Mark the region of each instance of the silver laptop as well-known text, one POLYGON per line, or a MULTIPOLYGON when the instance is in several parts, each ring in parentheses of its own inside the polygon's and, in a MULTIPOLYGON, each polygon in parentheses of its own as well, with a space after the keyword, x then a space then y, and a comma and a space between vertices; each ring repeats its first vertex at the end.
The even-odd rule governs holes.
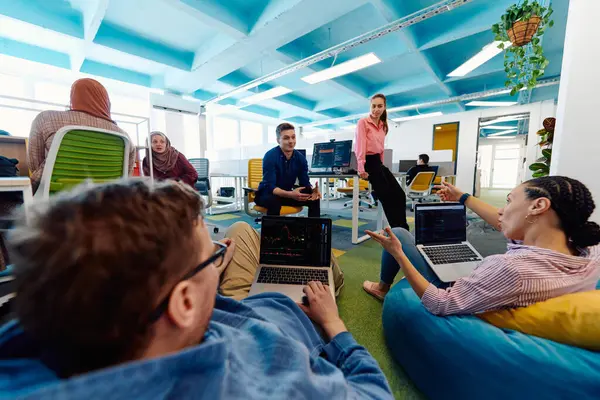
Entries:
POLYGON ((250 290, 250 295, 268 292, 278 292, 286 295, 300 304, 304 295, 303 288, 311 281, 319 281, 328 285, 333 296, 335 294, 332 270, 330 266, 331 258, 332 219, 264 216, 262 220, 260 254, 260 265, 250 290))
POLYGON ((415 211, 415 237, 417 248, 442 282, 453 282, 459 279, 470 275, 483 258, 467 240, 466 235, 466 227, 467 223, 465 206, 457 203, 432 203, 428 204, 417 204, 415 211))

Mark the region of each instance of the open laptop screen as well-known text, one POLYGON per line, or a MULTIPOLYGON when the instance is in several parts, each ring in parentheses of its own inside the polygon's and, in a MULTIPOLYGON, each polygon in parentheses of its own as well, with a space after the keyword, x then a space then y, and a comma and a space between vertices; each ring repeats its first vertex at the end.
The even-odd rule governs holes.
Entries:
POLYGON ((416 205, 415 222, 416 243, 424 245, 461 243, 460 242, 466 241, 466 211, 464 205, 456 204, 420 204, 416 205))
POLYGON ((317 267, 329 267, 331 259, 331 228, 332 224, 330 219, 316 218, 272 217, 264 216, 262 220, 260 258, 260 263, 270 265, 310 266, 317 267))

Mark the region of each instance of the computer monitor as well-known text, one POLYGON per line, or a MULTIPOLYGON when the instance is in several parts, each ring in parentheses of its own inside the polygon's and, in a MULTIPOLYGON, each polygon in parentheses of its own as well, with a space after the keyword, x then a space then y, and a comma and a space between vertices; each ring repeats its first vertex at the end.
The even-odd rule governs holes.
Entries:
POLYGON ((402 173, 407 173, 409 169, 413 167, 417 164, 417 160, 400 160, 399 163, 399 172, 402 173))
POLYGON ((296 151, 300 152, 306 159, 306 149, 296 149, 296 151))
POLYGON ((316 143, 314 144, 311 168, 324 168, 345 167, 349 167, 351 160, 352 143, 351 139, 346 141, 337 141, 322 143, 316 143))

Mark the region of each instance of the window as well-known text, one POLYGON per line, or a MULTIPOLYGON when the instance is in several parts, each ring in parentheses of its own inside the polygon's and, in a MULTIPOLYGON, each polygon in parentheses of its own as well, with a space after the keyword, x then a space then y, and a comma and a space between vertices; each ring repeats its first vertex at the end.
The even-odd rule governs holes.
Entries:
MULTIPOLYGON (((111 104, 111 112, 117 114, 123 114, 147 117, 150 112, 150 105, 149 100, 145 100, 138 98, 127 97, 125 96, 113 95, 109 93, 111 104)), ((118 119, 118 115, 116 116, 118 119)))
POLYGON ((25 84, 22 78, 9 75, 4 75, 0 74, 0 94, 15 97, 25 97, 25 84))
POLYGON ((274 126, 268 126, 268 130, 267 128, 268 134, 268 143, 271 144, 277 144, 276 129, 276 127, 274 126))
POLYGON ((32 122, 39 113, 38 111, 21 110, 6 108, 0 106, 0 129, 4 130, 10 133, 11 135, 21 137, 28 137, 30 132, 32 122))
MULTIPOLYGON (((128 134, 131 141, 131 145, 132 145, 136 146, 141 144, 138 141, 138 136, 137 128, 136 124, 123 122, 117 122, 117 125, 122 129, 128 134)), ((144 139, 142 136, 139 140, 143 144, 146 142, 142 139, 144 139)))
POLYGON ((67 85, 58 84, 49 82, 36 82, 34 85, 34 95, 36 100, 65 105, 70 105, 70 95, 71 87, 67 85))
POLYGON ((239 145, 238 130, 238 121, 226 118, 216 117, 213 123, 213 133, 212 131, 213 147, 216 149, 224 149, 233 148, 239 145))
POLYGON ((183 125, 185 148, 185 154, 187 158, 197 158, 201 156, 200 139, 200 134, 199 119, 197 115, 182 115, 183 119, 183 125))
POLYGON ((261 145, 263 141, 262 138, 263 127, 260 123, 248 121, 241 121, 240 124, 241 142, 243 146, 252 146, 261 145))

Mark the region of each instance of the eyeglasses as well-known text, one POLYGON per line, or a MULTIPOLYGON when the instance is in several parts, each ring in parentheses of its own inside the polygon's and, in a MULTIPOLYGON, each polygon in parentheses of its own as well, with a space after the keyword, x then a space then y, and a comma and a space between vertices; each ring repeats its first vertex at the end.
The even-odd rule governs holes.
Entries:
POLYGON ((227 245, 213 240, 213 244, 218 248, 211 257, 201 263, 189 272, 184 275, 173 287, 165 298, 150 315, 149 322, 152 323, 156 322, 167 309, 171 294, 176 286, 181 282, 191 278, 210 265, 213 264, 218 267, 222 263, 227 250, 227 245))

